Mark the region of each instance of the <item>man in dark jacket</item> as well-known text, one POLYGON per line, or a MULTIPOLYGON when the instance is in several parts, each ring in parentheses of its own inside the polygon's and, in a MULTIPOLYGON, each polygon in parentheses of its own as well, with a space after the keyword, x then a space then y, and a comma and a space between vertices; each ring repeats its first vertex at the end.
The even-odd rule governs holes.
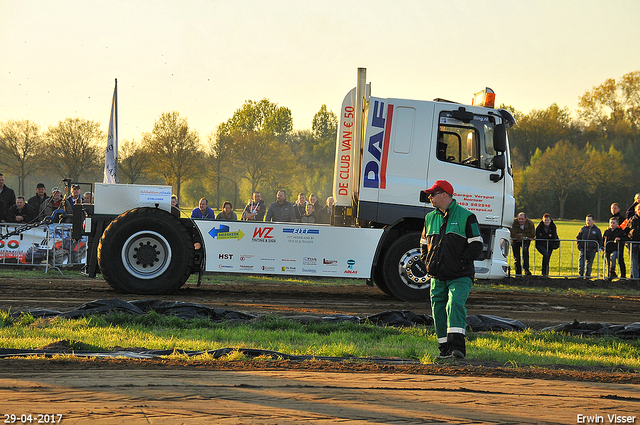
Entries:
POLYGON ((635 208, 635 214, 630 219, 625 229, 631 246, 631 252, 630 256, 631 264, 631 278, 636 279, 640 278, 640 204, 637 204, 635 208))
POLYGON ((514 264, 516 271, 516 276, 522 276, 522 266, 524 266, 525 275, 531 275, 529 268, 529 250, 531 242, 535 237, 535 224, 528 218, 524 212, 520 212, 517 217, 511 229, 511 235, 514 260, 514 264), (523 264, 521 261, 520 248, 522 248, 522 256, 523 264))
POLYGON ((586 277, 591 277, 593 261, 597 252, 603 249, 603 239, 600 229, 594 224, 595 220, 594 216, 592 214, 588 214, 585 219, 585 225, 581 228, 576 237, 578 250, 580 251, 579 258, 579 273, 580 277, 585 276, 585 262, 586 264, 586 277))
POLYGON ((49 197, 46 192, 45 184, 41 183, 38 183, 36 189, 36 195, 28 199, 28 204, 35 208, 36 213, 40 211, 42 204, 46 203, 46 202, 49 197))
POLYGON ((474 261, 480 257, 483 247, 483 242, 476 217, 473 213, 458 205, 453 196, 454 191, 452 185, 444 180, 437 180, 431 188, 425 190, 435 209, 427 214, 421 238, 421 258, 425 265, 428 273, 431 277, 431 300, 432 312, 441 358, 449 357, 464 358, 466 354, 465 336, 467 311, 465 305, 472 285, 475 272, 474 261))
POLYGON ((266 215, 265 220, 267 222, 296 222, 296 217, 293 206, 290 202, 286 200, 286 192, 283 190, 279 190, 277 193, 277 200, 271 203, 266 215))
POLYGON ((15 193, 12 189, 5 185, 5 179, 3 175, 4 174, 0 174, 0 200, 4 204, 4 208, 0 212, 0 217, 3 217, 6 221, 6 216, 8 213, 8 209, 16 203, 15 193))
POLYGON ((36 212, 33 207, 25 202, 24 196, 20 195, 16 197, 16 203, 9 210, 7 216, 7 222, 12 223, 26 224, 31 222, 35 218, 36 212))

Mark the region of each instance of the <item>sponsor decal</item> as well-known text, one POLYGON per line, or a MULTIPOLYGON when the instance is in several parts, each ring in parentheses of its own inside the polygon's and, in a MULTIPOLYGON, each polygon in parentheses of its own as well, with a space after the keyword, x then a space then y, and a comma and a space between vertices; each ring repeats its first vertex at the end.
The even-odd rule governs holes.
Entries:
POLYGON ((352 259, 348 259, 350 260, 347 260, 347 269, 343 272, 346 274, 356 274, 358 273, 357 270, 354 270, 353 267, 356 263, 356 261, 352 259))
POLYGON ((302 271, 302 272, 309 273, 313 273, 315 274, 317 272, 316 269, 304 268, 303 266, 302 271))
POLYGON ((220 264, 218 265, 219 269, 232 269, 234 268, 233 265, 226 265, 220 264))
POLYGON ((296 259, 288 259, 282 258, 281 261, 286 262, 296 262, 296 259))
POLYGON ((329 259, 323 258, 323 265, 328 266, 337 266, 338 262, 338 261, 333 259, 329 259))
POLYGON ((275 271, 275 267, 273 266, 261 266, 261 270, 267 272, 271 271, 275 271))
POLYGON ((276 238, 274 237, 273 232, 274 228, 269 226, 263 227, 255 227, 254 230, 252 240, 254 242, 265 242, 272 243, 276 242, 276 238))
POLYGON ((240 267, 240 269, 245 270, 253 270, 254 268, 254 266, 252 265, 247 265, 241 264, 240 267))
POLYGON ((231 260, 233 258, 233 254, 219 254, 219 259, 222 260, 231 260))
POLYGON ((260 258, 261 261, 276 261, 276 259, 274 258, 260 258))
POLYGON ((281 269, 282 272, 294 272, 296 271, 296 267, 286 266, 282 266, 281 269))
POLYGON ((364 167, 363 176, 363 186, 367 188, 386 189, 386 172, 389 144, 394 105, 388 105, 386 119, 384 116, 385 103, 375 99, 371 115, 371 132, 375 127, 382 130, 370 136, 367 145, 367 150, 370 155, 366 155, 371 158, 364 167))
POLYGON ((314 257, 303 257, 303 265, 316 265, 317 263, 317 259, 314 257))
POLYGON ((254 255, 241 255, 239 258, 241 262, 245 261, 254 257, 254 255))
MULTIPOLYGON (((11 249, 18 249, 20 245, 19 241, 17 240, 11 240, 6 243, 6 248, 11 249)), ((5 240, 0 240, 0 249, 5 248, 5 240)))
POLYGON ((283 233, 296 234, 319 234, 321 230, 317 229, 297 228, 283 228, 283 233))
POLYGON ((224 225, 220 225, 219 229, 215 227, 208 232, 211 237, 215 239, 222 240, 234 239, 239 240, 245 235, 241 230, 234 232, 230 232, 229 226, 224 225))

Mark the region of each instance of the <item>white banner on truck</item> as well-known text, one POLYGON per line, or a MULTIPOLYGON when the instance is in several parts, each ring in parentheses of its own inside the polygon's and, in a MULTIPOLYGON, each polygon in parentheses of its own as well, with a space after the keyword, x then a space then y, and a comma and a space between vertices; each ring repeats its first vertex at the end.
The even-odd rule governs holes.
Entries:
POLYGON ((347 278, 370 278, 372 262, 378 242, 383 233, 383 229, 370 229, 335 227, 320 225, 306 225, 294 223, 242 222, 217 221, 194 219, 203 237, 206 250, 206 270, 242 273, 329 276, 347 278))
POLYGON ((356 96, 356 88, 354 88, 344 98, 339 119, 340 123, 338 131, 336 146, 336 156, 334 174, 334 187, 333 194, 335 201, 335 205, 342 206, 352 206, 354 162, 354 152, 358 152, 360 149, 354 149, 356 120, 355 116, 356 96))

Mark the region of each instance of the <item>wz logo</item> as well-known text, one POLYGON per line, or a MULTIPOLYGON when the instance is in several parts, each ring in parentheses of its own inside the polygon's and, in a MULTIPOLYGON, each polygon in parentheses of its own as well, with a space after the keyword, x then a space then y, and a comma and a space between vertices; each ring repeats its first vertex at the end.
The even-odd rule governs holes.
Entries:
POLYGON ((299 234, 319 234, 319 230, 317 229, 294 228, 293 228, 284 228, 282 233, 299 234))
POLYGON ((262 227, 256 227, 253 234, 253 238, 271 238, 275 237, 271 235, 271 231, 272 232, 274 228, 272 227, 266 227, 260 228, 262 227))

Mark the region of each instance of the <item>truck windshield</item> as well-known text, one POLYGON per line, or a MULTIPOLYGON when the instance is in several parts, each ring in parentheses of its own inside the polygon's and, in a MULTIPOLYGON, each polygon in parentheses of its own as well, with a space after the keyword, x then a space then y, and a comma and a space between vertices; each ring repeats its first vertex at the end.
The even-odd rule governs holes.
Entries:
POLYGON ((448 112, 444 111, 440 113, 440 124, 438 134, 437 158, 442 161, 494 171, 495 169, 492 165, 492 160, 496 153, 493 147, 493 130, 495 125, 493 117, 476 115, 472 121, 468 124, 452 118, 448 112))

